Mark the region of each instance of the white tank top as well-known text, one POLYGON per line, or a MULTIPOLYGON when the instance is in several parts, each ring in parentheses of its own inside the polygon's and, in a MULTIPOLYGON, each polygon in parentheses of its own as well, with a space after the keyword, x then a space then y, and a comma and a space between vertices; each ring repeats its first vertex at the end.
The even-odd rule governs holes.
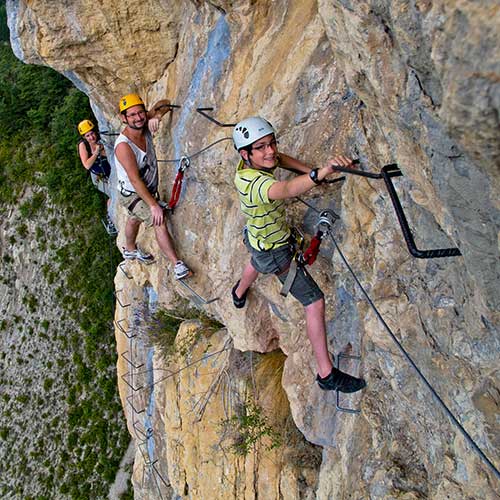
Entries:
POLYGON ((116 149, 118 145, 123 142, 127 143, 130 147, 136 158, 139 174, 144 183, 151 194, 156 194, 158 186, 158 166, 152 137, 150 132, 146 129, 145 133, 146 141, 146 151, 144 151, 122 133, 117 138, 114 145, 115 153, 115 163, 117 175, 117 179, 118 191, 125 195, 136 192, 129 178, 125 169, 121 164, 116 155, 116 149))

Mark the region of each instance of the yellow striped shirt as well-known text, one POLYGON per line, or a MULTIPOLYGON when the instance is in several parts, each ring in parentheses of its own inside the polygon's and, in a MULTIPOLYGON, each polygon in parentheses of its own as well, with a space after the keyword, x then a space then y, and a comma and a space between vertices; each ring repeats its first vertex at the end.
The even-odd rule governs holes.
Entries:
POLYGON ((277 181, 273 172, 249 168, 245 168, 245 163, 241 160, 238 165, 234 181, 239 195, 241 210, 246 217, 249 243, 254 248, 261 251, 279 247, 287 244, 290 234, 290 229, 286 221, 285 205, 283 200, 269 200, 268 195, 269 188, 277 181))

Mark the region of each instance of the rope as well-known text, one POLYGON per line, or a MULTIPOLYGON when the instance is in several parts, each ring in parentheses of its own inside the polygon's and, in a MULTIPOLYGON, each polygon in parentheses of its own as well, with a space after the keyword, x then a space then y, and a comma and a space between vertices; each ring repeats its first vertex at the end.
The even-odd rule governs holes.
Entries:
MULTIPOLYGON (((186 155, 185 157, 190 160, 198 156, 217 144, 224 141, 228 140, 232 140, 232 138, 230 137, 226 137, 219 139, 200 150, 190 155, 186 155)), ((175 159, 157 160, 157 162, 170 163, 176 163, 181 161, 183 157, 175 159)))
MULTIPOLYGON (((345 265, 363 294, 366 300, 402 354, 418 375, 435 398, 445 413, 454 425, 455 425, 472 448, 482 460, 491 470, 498 480, 500 477, 500 472, 480 448, 477 444, 467 432, 460 422, 450 410, 424 375, 404 348, 385 321, 358 278, 342 252, 334 236, 330 231, 329 235, 334 245, 345 265)), ((296 198, 317 213, 320 215, 321 211, 297 196, 296 198)))
POLYGON ((403 355, 430 391, 451 421, 460 431, 466 440, 483 461, 488 465, 498 479, 500 479, 500 472, 479 447, 447 406, 404 348, 385 321, 359 280, 343 254, 334 236, 331 233, 330 236, 340 256, 369 304, 384 327, 403 355))

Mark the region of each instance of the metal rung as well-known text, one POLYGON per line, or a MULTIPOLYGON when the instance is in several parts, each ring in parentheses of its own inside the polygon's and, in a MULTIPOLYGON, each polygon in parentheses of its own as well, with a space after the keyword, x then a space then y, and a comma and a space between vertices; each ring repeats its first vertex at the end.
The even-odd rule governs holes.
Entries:
POLYGON ((121 357, 131 365, 134 369, 138 369, 145 365, 143 364, 145 363, 138 364, 140 365, 136 365, 132 362, 133 361, 129 359, 124 355, 129 352, 127 351, 125 351, 121 353, 121 357))
POLYGON ((145 412, 145 408, 144 408, 141 410, 140 411, 136 409, 131 401, 132 397, 133 399, 133 394, 129 396, 126 399, 127 402, 134 412, 134 413, 139 414, 145 412))
POLYGON ((114 321, 116 327, 129 339, 131 339, 137 336, 136 334, 129 335, 127 331, 121 326, 122 321, 126 321, 126 317, 122 319, 117 321, 114 321))
POLYGON ((153 460, 152 461, 149 457, 149 453, 147 447, 147 443, 148 442, 144 441, 140 443, 139 442, 138 447, 142 456, 144 465, 150 467, 152 467, 158 460, 159 459, 153 460), (146 453, 145 453, 142 448, 146 446, 146 453), (146 458, 147 455, 147 460, 146 458))
POLYGON ((115 292, 113 292, 113 294, 117 301, 123 309, 124 308, 128 307, 132 304, 131 303, 127 304, 123 304, 118 297, 118 293, 120 293, 124 290, 118 290, 115 292))
POLYGON ((170 487, 172 485, 166 481, 156 468, 156 466, 155 465, 158 460, 157 460, 153 462, 152 466, 153 470, 161 480, 164 484, 166 487, 170 487))
POLYGON ((128 279, 132 279, 132 275, 129 274, 125 268, 126 262, 128 261, 124 260, 118 266, 118 267, 123 273, 126 277, 128 279))
POLYGON ((150 426, 148 429, 142 430, 137 427, 139 424, 143 425, 142 423, 137 420, 134 420, 133 425, 133 429, 144 437, 144 441, 145 441, 150 437, 153 435, 153 430, 150 426))
MULTIPOLYGON (((340 405, 340 392, 336 389, 336 410, 352 414, 360 414, 362 410, 358 409, 346 408, 340 405)), ((344 353, 339 353, 336 360, 336 368, 340 370, 340 358, 350 359, 354 359, 359 360, 362 358, 360 356, 343 354, 344 353)))
POLYGON ((176 281, 192 293, 194 302, 200 305, 206 305, 214 302, 218 300, 219 300, 219 296, 208 300, 204 298, 200 295, 191 287, 186 283, 184 279, 180 279, 176 281))
POLYGON ((121 375, 121 379, 135 392, 142 390, 145 386, 144 385, 137 388, 136 388, 124 378, 130 374, 133 375, 133 373, 129 371, 121 375))

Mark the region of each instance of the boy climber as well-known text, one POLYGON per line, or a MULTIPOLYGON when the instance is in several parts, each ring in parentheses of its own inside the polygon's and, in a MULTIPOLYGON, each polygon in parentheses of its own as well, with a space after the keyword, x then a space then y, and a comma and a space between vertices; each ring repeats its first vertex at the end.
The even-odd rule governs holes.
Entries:
POLYGON ((174 266, 174 274, 176 279, 183 279, 192 273, 184 262, 177 257, 170 234, 167 230, 163 207, 159 203, 157 191, 158 185, 158 166, 152 136, 159 128, 159 121, 166 112, 170 110, 168 100, 163 100, 156 103, 150 111, 146 111, 144 103, 140 96, 136 94, 128 94, 120 99, 119 106, 122 121, 126 126, 115 142, 115 160, 118 182, 118 202, 127 209, 129 215, 125 229, 126 243, 122 253, 125 259, 136 259, 145 263, 151 263, 154 259, 152 255, 145 252, 136 246, 136 239, 141 223, 154 228, 156 239, 161 250, 174 266))
MULTIPOLYGON (((303 163, 278 151, 275 131, 270 123, 259 117, 250 117, 238 123, 234 128, 233 137, 234 144, 241 157, 235 176, 235 184, 238 190, 241 209, 247 220, 244 242, 251 256, 251 260, 244 269, 241 278, 232 289, 232 296, 235 307, 240 308, 244 307, 249 288, 260 274, 275 273, 284 284, 293 257, 289 243, 291 232, 286 220, 284 200, 298 196, 310 190, 334 172, 332 165, 349 167, 353 161, 344 156, 337 156, 330 160, 325 167, 311 169, 303 163), (287 181, 278 181, 274 175, 275 168, 279 166, 299 171, 304 174, 287 181)), ((333 366, 332 359, 327 347, 325 320, 325 306, 323 293, 304 267, 299 266, 290 290, 291 294, 305 306, 305 313, 307 334, 312 346, 318 367, 317 381, 320 388, 324 390, 337 390, 348 393, 357 391, 365 387, 365 381, 340 371, 333 366)))

